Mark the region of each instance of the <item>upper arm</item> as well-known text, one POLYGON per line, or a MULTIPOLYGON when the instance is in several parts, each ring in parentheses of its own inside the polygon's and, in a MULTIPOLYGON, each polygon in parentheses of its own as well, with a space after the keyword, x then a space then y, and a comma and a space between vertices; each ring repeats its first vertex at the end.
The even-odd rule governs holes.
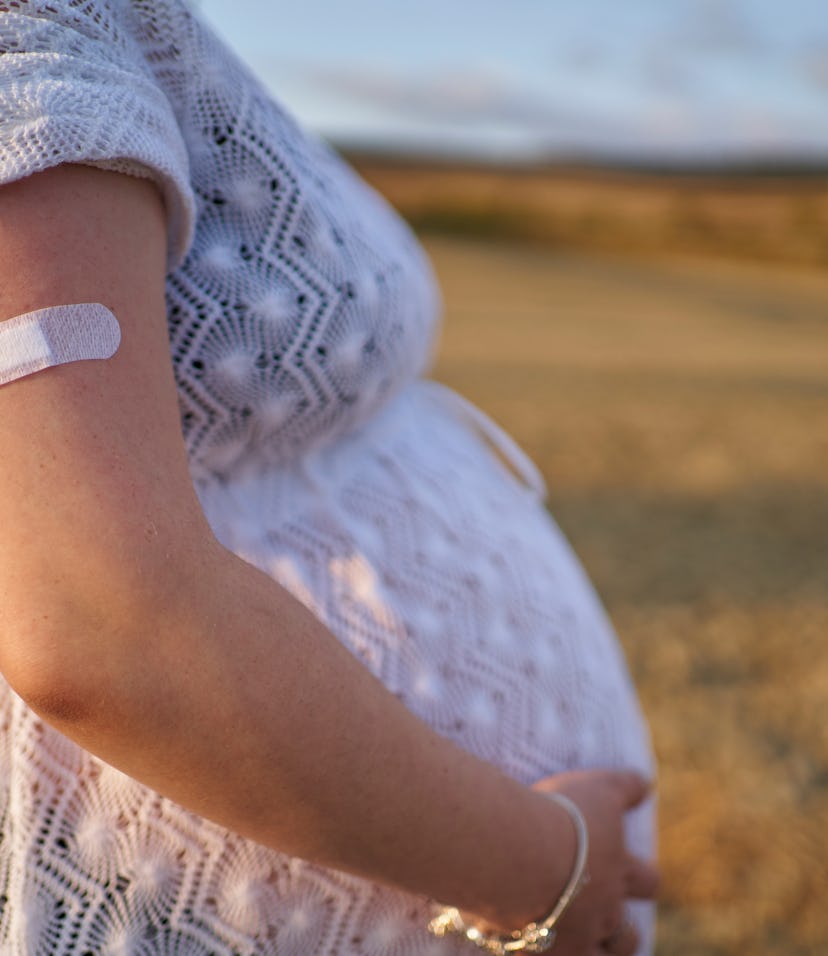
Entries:
POLYGON ((0 387, 0 669, 27 668, 31 655, 38 656, 40 635, 53 645, 59 633, 59 650, 69 650, 76 636, 66 622, 83 621, 87 629, 104 620, 107 627, 118 627, 145 588, 156 596, 177 556, 209 535, 191 485, 181 433, 167 337, 164 296, 166 224, 163 202, 151 181, 83 166, 64 165, 0 188, 0 321, 41 307, 99 301, 113 312, 121 327, 121 346, 112 359, 74 362, 43 370, 0 387))
POLYGON ((0 386, 0 669, 20 692, 25 673, 50 664, 70 672, 78 660, 88 660, 91 634, 113 634, 138 617, 144 593, 163 610, 162 589, 171 594, 191 562, 180 560, 181 549, 210 537, 190 483, 178 416, 165 321, 164 279, 167 269, 181 261, 192 235, 194 204, 186 146, 170 94, 148 63, 140 39, 140 14, 124 17, 114 7, 60 0, 46 4, 22 1, 0 7, 0 321, 49 306, 98 301, 111 310, 121 326, 121 346, 112 359, 63 364, 0 386), (76 640, 82 656, 70 657, 76 640))

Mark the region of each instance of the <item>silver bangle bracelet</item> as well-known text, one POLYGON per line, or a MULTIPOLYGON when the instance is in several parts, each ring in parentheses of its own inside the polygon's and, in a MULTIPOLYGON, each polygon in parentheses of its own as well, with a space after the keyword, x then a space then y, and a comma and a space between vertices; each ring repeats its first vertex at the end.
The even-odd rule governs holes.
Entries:
POLYGON ((549 951, 554 944, 557 932, 556 926, 580 890, 588 881, 586 870, 589 846, 588 828, 582 813, 575 803, 561 794, 550 792, 545 795, 560 805, 569 815, 575 827, 577 842, 576 859, 568 882, 550 913, 543 920, 532 922, 509 935, 487 934, 474 926, 469 926, 464 922, 459 910, 453 907, 444 907, 428 926, 429 932, 438 937, 453 935, 462 936, 480 949, 497 956, 506 956, 510 953, 541 953, 549 951))

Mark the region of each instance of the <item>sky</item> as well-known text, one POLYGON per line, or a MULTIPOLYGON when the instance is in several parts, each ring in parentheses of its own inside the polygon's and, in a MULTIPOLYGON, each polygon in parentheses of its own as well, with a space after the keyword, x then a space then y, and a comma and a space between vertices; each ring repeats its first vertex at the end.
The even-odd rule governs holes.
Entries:
POLYGON ((195 0, 201 12, 262 79, 270 91, 309 127, 338 143, 371 145, 404 151, 447 152, 499 160, 578 155, 670 160, 783 159, 828 159, 828 0, 415 0, 293 0, 195 0))

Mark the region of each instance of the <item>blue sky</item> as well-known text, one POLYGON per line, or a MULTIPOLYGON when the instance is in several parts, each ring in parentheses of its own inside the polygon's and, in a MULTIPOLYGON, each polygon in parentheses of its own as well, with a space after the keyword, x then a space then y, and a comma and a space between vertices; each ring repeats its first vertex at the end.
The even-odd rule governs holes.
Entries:
POLYGON ((591 153, 683 159, 743 156, 828 158, 828 0, 571 0, 566 4, 551 0, 314 0, 200 0, 197 6, 281 100, 309 126, 334 140, 487 155, 491 158, 531 157, 551 153, 591 153))

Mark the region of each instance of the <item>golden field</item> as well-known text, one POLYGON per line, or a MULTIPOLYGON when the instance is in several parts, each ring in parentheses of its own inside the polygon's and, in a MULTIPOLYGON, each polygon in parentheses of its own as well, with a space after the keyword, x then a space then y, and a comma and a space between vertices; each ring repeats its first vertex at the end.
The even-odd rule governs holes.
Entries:
POLYGON ((828 169, 804 168, 788 171, 770 167, 741 172, 711 169, 686 172, 609 167, 569 166, 502 168, 451 163, 391 161, 364 156, 352 156, 357 169, 397 206, 414 226, 422 230, 463 235, 524 238, 565 249, 651 253, 678 252, 828 266, 828 169))
MULTIPOLYGON (((635 255, 596 251, 595 244, 495 238, 425 235, 443 289, 448 317, 435 374, 474 400, 509 430, 538 462, 550 487, 550 508, 578 551, 614 618, 651 724, 659 761, 660 835, 663 881, 658 956, 801 956, 828 953, 828 533, 828 278, 807 256, 762 254, 755 260, 696 256, 654 254, 658 243, 629 240, 635 255)), ((409 187, 436 202, 438 179, 430 194, 414 176, 409 187)), ((410 213, 402 178, 391 198, 410 213)), ((812 248, 828 249, 823 231, 812 248)))

